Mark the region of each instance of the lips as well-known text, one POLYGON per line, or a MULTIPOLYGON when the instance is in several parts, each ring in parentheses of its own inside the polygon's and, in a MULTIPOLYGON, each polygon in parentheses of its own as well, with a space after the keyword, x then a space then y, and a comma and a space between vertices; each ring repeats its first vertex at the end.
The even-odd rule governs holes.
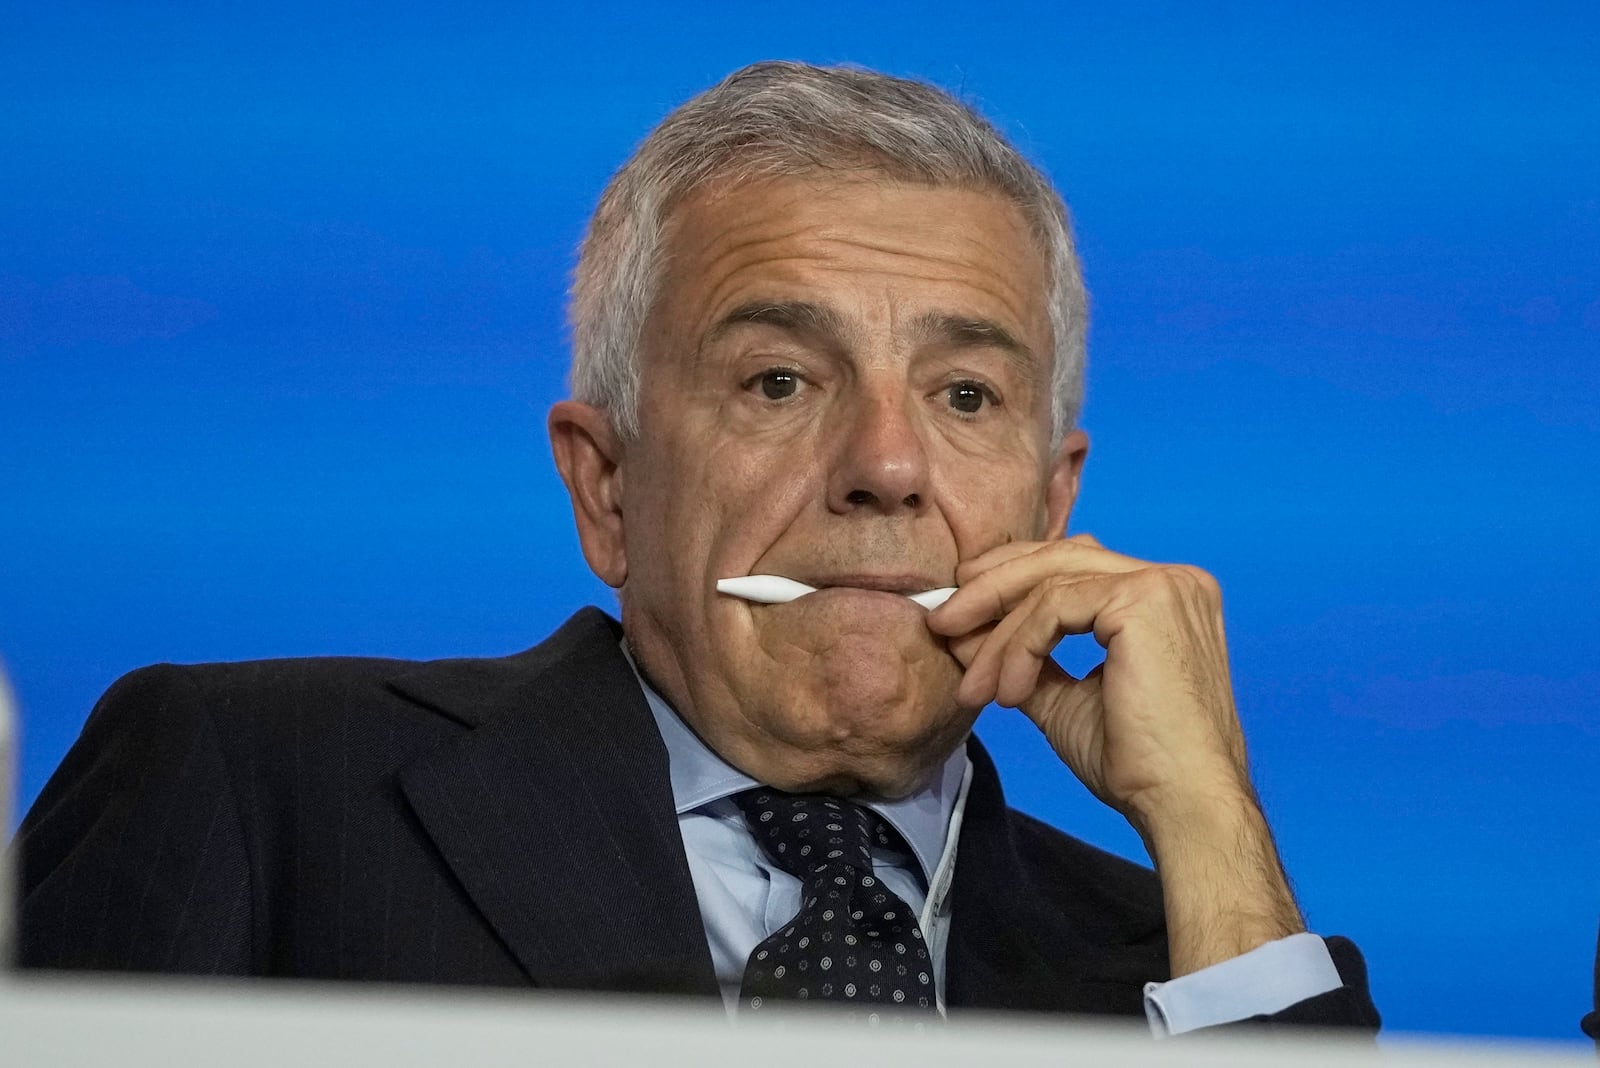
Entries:
POLYGON ((821 590, 832 588, 858 589, 908 595, 951 584, 923 573, 874 574, 846 573, 808 576, 799 579, 821 590))

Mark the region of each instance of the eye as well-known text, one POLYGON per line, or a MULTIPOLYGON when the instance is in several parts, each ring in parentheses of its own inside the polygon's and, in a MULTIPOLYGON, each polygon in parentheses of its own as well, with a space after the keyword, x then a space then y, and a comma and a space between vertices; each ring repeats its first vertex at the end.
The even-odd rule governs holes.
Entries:
POLYGON ((966 415, 977 414, 987 405, 999 403, 990 389, 975 381, 959 381, 945 388, 945 393, 950 407, 959 413, 966 415))
POLYGON ((794 371, 783 368, 776 368, 761 372, 747 383, 747 387, 759 388, 763 396, 769 400, 778 401, 790 398, 798 392, 801 383, 800 376, 794 371))

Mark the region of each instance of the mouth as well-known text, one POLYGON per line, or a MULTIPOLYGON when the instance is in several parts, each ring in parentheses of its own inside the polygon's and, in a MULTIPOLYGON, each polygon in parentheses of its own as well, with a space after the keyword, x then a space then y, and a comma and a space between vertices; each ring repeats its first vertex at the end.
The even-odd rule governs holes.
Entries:
POLYGON ((939 587, 924 575, 836 574, 815 578, 816 585, 773 574, 761 574, 721 579, 716 582, 716 590, 722 594, 757 603, 782 604, 814 595, 831 596, 883 596, 908 600, 932 611, 956 591, 952 587, 939 587))
POLYGON ((851 573, 813 576, 802 580, 820 590, 832 589, 873 591, 907 596, 924 592, 948 584, 925 575, 908 573, 896 574, 860 574, 851 573))

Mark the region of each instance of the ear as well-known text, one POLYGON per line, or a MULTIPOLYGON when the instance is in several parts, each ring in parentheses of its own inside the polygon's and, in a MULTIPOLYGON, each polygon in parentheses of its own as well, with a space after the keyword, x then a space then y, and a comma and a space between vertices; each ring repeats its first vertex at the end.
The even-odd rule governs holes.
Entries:
POLYGON ((568 491, 585 560, 597 576, 613 588, 620 588, 627 578, 626 549, 623 533, 621 444, 605 411, 590 405, 566 399, 553 406, 548 417, 548 427, 555 464, 568 491))
POLYGON ((1079 491, 1081 474, 1089 449, 1089 438, 1083 431, 1075 429, 1066 434, 1050 468, 1046 490, 1047 537, 1058 538, 1063 536, 1079 491))

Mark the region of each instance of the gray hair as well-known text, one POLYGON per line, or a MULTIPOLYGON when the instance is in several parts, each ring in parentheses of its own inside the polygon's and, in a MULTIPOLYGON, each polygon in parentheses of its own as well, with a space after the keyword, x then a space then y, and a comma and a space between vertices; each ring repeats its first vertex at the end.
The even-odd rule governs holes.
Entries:
POLYGON ((1051 277, 1050 318, 1053 333, 1052 432, 1056 444, 1075 423, 1082 405, 1088 304, 1065 205, 1051 183, 976 111, 936 86, 861 69, 772 61, 748 65, 674 110, 645 140, 606 186, 581 246, 569 307, 573 338, 571 387, 574 398, 606 410, 616 432, 627 441, 638 434, 641 335, 660 286, 663 226, 674 206, 705 183, 866 171, 901 180, 998 192, 1018 206, 1047 258, 1051 277))

